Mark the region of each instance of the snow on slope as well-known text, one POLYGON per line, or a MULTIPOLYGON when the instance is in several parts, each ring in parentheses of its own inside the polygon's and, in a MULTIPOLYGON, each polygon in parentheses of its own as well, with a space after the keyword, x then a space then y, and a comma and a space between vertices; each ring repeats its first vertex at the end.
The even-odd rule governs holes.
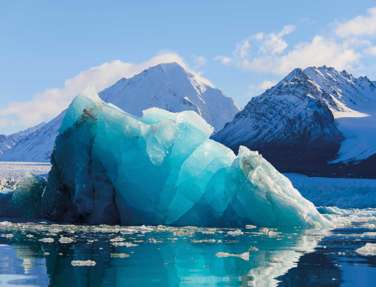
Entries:
MULTIPOLYGON (((216 139, 232 147, 236 147, 242 143, 252 148, 271 143, 275 147, 281 147, 286 143, 286 139, 294 139, 298 134, 307 136, 312 139, 318 138, 325 145, 330 138, 338 142, 339 150, 332 163, 349 162, 354 162, 365 159, 376 153, 376 85, 366 77, 356 78, 345 71, 339 72, 333 68, 325 67, 309 67, 303 70, 297 68, 275 86, 269 89, 259 96, 251 99, 243 111, 237 114, 233 121, 215 135, 216 139), (329 109, 334 120, 335 128, 332 121, 327 119, 325 109, 329 109), (321 103, 322 107, 308 103, 315 100, 321 103), (338 132, 342 135, 343 140, 339 142, 338 132)), ((301 144, 292 140, 288 146, 295 148, 302 145, 306 146, 304 140, 301 144)))
POLYGON ((324 91, 330 96, 330 99, 323 99, 331 110, 336 121, 339 129, 345 138, 341 145, 337 159, 332 163, 342 162, 363 160, 376 153, 376 85, 366 77, 362 77, 356 78, 345 71, 339 72, 333 68, 323 67, 316 68, 311 67, 304 70, 305 74, 324 91))
POLYGON ((10 150, 22 139, 33 133, 35 131, 39 129, 45 123, 43 123, 33 127, 16 133, 8 136, 4 135, 0 135, 0 157, 6 153, 10 150))
POLYGON ((195 111, 217 130, 221 129, 238 111, 231 98, 224 96, 221 91, 212 87, 208 81, 183 69, 183 67, 175 63, 161 64, 150 68, 130 79, 122 79, 112 86, 100 93, 102 99, 113 104, 130 113, 136 115, 141 116, 143 110, 152 107, 159 107, 174 112, 178 112, 186 110, 191 110, 195 111))
POLYGON ((270 89, 260 96, 252 98, 243 110, 236 115, 235 119, 214 137, 223 140, 231 147, 235 147, 241 144, 246 144, 249 142, 255 146, 260 146, 270 144, 275 144, 282 145, 291 142, 295 142, 304 141, 303 133, 309 133, 308 141, 313 141, 317 140, 330 142, 333 137, 337 132, 335 126, 331 125, 333 121, 329 110, 322 104, 320 100, 313 96, 318 93, 318 89, 300 69, 295 69, 277 85, 270 89))
POLYGON ((3 154, 0 158, 3 161, 19 161, 38 162, 49 161, 50 155, 52 151, 54 144, 55 139, 57 135, 64 113, 62 113, 49 122, 41 126, 37 129, 19 139, 15 145, 9 150, 3 154))
MULTIPOLYGON (((230 121, 238 111, 231 98, 224 96, 220 90, 213 88, 209 81, 199 76, 189 72, 176 63, 171 63, 167 64, 162 64, 152 67, 129 79, 121 79, 112 86, 99 93, 103 99, 118 106, 122 109, 132 114, 141 115, 142 110, 152 107, 157 107, 169 110, 175 112, 186 110, 194 110, 208 121, 214 128, 219 129, 223 127, 226 122, 230 121)), ((50 155, 52 151, 55 140, 64 112, 49 122, 38 127, 21 136, 14 134, 5 140, 0 137, 0 160, 7 161, 49 161, 50 155)))
POLYGON ((322 99, 334 113, 339 114, 343 113, 348 114, 357 114, 357 110, 365 108, 368 104, 376 99, 376 86, 366 77, 361 77, 357 78, 353 76, 345 71, 340 72, 331 67, 321 66, 323 67, 308 67, 303 71, 311 80, 314 83, 319 87, 321 91, 325 92, 329 95, 326 97, 321 96, 322 99))
POLYGON ((360 117, 353 117, 350 115, 343 115, 343 117, 339 117, 337 116, 336 120, 339 129, 345 137, 345 139, 342 143, 338 154, 338 158, 331 163, 333 163, 358 161, 369 158, 371 156, 376 153, 376 106, 374 111, 373 111, 364 116, 360 117))
POLYGON ((335 156, 340 144, 342 137, 336 126, 332 113, 328 108, 317 96, 320 92, 319 88, 304 73, 301 69, 295 69, 279 83, 259 96, 251 99, 244 109, 235 116, 234 120, 226 125, 224 129, 215 134, 213 138, 236 150, 241 145, 245 145, 252 149, 258 150, 280 170, 300 170, 304 168, 309 169, 326 164, 327 160, 335 156))
POLYGON ((15 143, 15 142, 8 137, 9 136, 4 135, 0 135, 0 156, 6 152, 8 150, 12 148, 15 143))

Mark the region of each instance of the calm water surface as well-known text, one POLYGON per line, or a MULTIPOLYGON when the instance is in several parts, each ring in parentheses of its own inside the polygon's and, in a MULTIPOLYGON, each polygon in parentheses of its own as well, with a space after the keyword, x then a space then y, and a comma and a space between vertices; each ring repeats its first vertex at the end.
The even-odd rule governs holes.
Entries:
POLYGON ((376 286, 376 257, 363 257, 354 251, 366 243, 376 243, 376 235, 374 227, 369 221, 357 216, 357 223, 350 227, 328 231, 297 231, 290 233, 281 233, 275 230, 253 228, 251 225, 246 229, 220 229, 187 227, 183 228, 159 227, 82 226, 35 223, 22 224, 4 221, 0 223, 0 286, 376 286))

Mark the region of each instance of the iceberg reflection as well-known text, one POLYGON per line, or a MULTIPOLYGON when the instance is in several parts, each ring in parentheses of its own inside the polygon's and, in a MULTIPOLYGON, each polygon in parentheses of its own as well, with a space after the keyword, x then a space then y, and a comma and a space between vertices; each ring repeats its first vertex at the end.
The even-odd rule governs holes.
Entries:
POLYGON ((16 230, 7 230, 15 236, 11 238, 1 237, 0 243, 5 243, 15 251, 13 255, 17 258, 17 267, 11 272, 18 275, 32 274, 35 278, 49 278, 49 286, 221 286, 276 286, 278 282, 277 278, 296 266, 301 256, 312 251, 324 234, 315 234, 312 230, 293 233, 281 233, 263 228, 249 230, 184 227, 178 228, 161 226, 155 227, 131 227, 55 225, 49 227, 45 224, 16 230), (78 262, 90 260, 95 262, 95 266, 72 266, 72 260, 78 262), (66 244, 58 243, 60 237, 70 237, 74 241, 66 244), (53 243, 46 243, 40 241, 41 236, 55 239, 53 243), (249 252, 249 258, 243 255, 249 252))

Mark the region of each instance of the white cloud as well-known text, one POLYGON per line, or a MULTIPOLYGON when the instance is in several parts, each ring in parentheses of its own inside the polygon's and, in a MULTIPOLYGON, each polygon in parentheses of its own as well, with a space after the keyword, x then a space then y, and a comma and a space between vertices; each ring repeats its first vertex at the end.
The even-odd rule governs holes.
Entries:
POLYGON ((207 63, 207 61, 205 57, 201 56, 196 56, 194 59, 194 66, 197 70, 198 69, 206 65, 207 63))
POLYGON ((376 56, 376 46, 371 46, 367 47, 364 51, 365 53, 372 56, 376 56))
POLYGON ((232 59, 229 57, 220 55, 215 57, 214 56, 214 61, 218 62, 224 65, 228 65, 231 64, 232 59))
POLYGON ((288 43, 284 40, 284 37, 290 34, 295 30, 295 26, 291 25, 287 25, 283 27, 283 29, 278 33, 271 33, 267 34, 263 33, 257 33, 254 38, 258 41, 260 42, 260 49, 262 53, 274 55, 275 54, 280 54, 288 47, 288 43))
POLYGON ((342 23, 338 24, 336 30, 336 34, 341 37, 367 36, 371 36, 376 35, 376 7, 369 8, 366 15, 361 15, 342 23))
POLYGON ((325 38, 321 36, 315 36, 310 42, 298 44, 290 51, 277 60, 276 69, 279 73, 286 73, 297 67, 304 68, 308 66, 318 66, 325 65, 334 67, 338 69, 351 69, 352 65, 356 63, 360 56, 357 52, 346 45, 337 41, 325 38))
POLYGON ((227 62, 248 70, 265 73, 283 75, 298 67, 304 68, 308 66, 316 66, 325 65, 332 66, 338 69, 351 69, 358 61, 362 56, 354 47, 358 47, 368 45, 368 41, 362 41, 354 39, 350 39, 342 40, 334 38, 329 38, 317 35, 311 41, 303 42, 290 46, 284 38, 295 30, 295 26, 287 25, 279 33, 258 33, 244 40, 237 44, 233 53, 233 57, 227 62))
POLYGON ((272 87, 276 84, 276 81, 268 80, 266 80, 259 83, 252 83, 249 85, 245 95, 244 94, 244 99, 247 103, 249 101, 249 97, 250 98, 257 96, 261 94, 266 90, 272 87))
POLYGON ((70 79, 66 80, 63 87, 46 90, 36 95, 27 101, 15 101, 10 103, 4 107, 0 107, 0 134, 19 129, 29 127, 50 119, 67 107, 71 100, 83 90, 89 86, 94 88, 99 91, 107 87, 123 77, 130 77, 149 67, 162 63, 173 62, 177 62, 188 69, 182 58, 178 55, 174 53, 164 53, 156 56, 142 63, 130 63, 117 60, 105 63, 82 72, 70 79))
POLYGON ((239 58, 243 59, 248 57, 249 56, 249 52, 251 48, 251 43, 249 39, 246 39, 237 44, 235 51, 235 54, 239 56, 239 58))
POLYGON ((295 26, 291 25, 286 25, 277 33, 265 33, 261 32, 257 33, 246 39, 245 39, 237 44, 234 52, 234 56, 245 61, 245 67, 250 57, 257 58, 263 56, 269 56, 278 55, 284 52, 287 47, 288 47, 288 43, 284 39, 284 37, 290 34, 295 30, 295 26))
POLYGON ((258 88, 261 90, 266 90, 274 86, 277 83, 274 81, 273 81, 268 80, 264 81, 259 84, 258 83, 258 88))

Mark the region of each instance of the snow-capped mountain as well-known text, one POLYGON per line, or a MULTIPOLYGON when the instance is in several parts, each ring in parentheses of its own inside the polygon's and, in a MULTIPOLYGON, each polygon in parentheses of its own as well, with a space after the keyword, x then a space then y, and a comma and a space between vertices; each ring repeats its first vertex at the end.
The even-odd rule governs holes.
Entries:
POLYGON ((55 118, 47 123, 41 125, 37 128, 34 128, 32 132, 26 134, 18 139, 14 145, 1 156, 0 155, 0 160, 5 161, 17 161, 40 162, 49 161, 50 155, 52 151, 54 144, 55 139, 57 135, 64 113, 61 113, 55 118))
POLYGON ((152 67, 137 75, 129 79, 122 79, 114 85, 100 93, 102 99, 113 104, 130 113, 136 115, 141 115, 143 110, 152 107, 159 107, 174 112, 178 112, 186 110, 191 110, 195 111, 217 130, 223 128, 225 124, 231 120, 238 111, 231 98, 224 96, 220 90, 213 87, 208 80, 186 71, 183 67, 175 63, 162 64, 152 67))
POLYGON ((3 154, 12 147, 12 141, 10 141, 6 135, 0 135, 0 157, 3 154))
POLYGON ((361 161, 376 153, 376 85, 366 77, 355 77, 345 71, 339 72, 332 68, 322 67, 320 68, 308 68, 304 70, 308 77, 330 96, 329 100, 323 99, 332 112, 338 126, 345 139, 342 143, 337 157, 332 163, 361 161))
MULTIPOLYGON (((132 114, 141 115, 144 109, 152 107, 157 107, 169 110, 175 112, 186 110, 194 110, 207 120, 217 130, 221 129, 225 123, 231 120, 238 111, 238 110, 231 98, 224 96, 221 91, 215 88, 205 79, 184 69, 183 67, 176 63, 167 63, 152 67, 129 79, 121 79, 113 85, 100 93, 101 98, 106 101, 111 103, 132 114)), ((48 161, 64 114, 64 112, 46 124, 34 128, 32 132, 25 135, 10 144, 6 139, 4 145, 10 146, 1 155, 2 141, 0 137, 0 160, 15 161, 48 161)))
POLYGON ((5 152, 11 148, 12 147, 11 142, 6 135, 0 135, 0 156, 5 152))
POLYGON ((265 157, 282 170, 301 171, 318 171, 329 170, 332 175, 336 173, 335 169, 342 170, 342 173, 351 173, 351 169, 362 161, 366 162, 376 151, 376 85, 366 77, 356 78, 345 71, 339 72, 333 68, 323 67, 309 67, 305 69, 296 69, 276 85, 257 97, 252 98, 245 108, 235 116, 234 120, 227 124, 224 129, 215 134, 214 138, 236 150, 242 144, 261 151, 265 157))
POLYGON ((34 127, 25 130, 20 132, 18 132, 8 136, 4 135, 0 135, 0 158, 10 150, 21 140, 31 134, 42 126, 44 124, 41 124, 34 127))

